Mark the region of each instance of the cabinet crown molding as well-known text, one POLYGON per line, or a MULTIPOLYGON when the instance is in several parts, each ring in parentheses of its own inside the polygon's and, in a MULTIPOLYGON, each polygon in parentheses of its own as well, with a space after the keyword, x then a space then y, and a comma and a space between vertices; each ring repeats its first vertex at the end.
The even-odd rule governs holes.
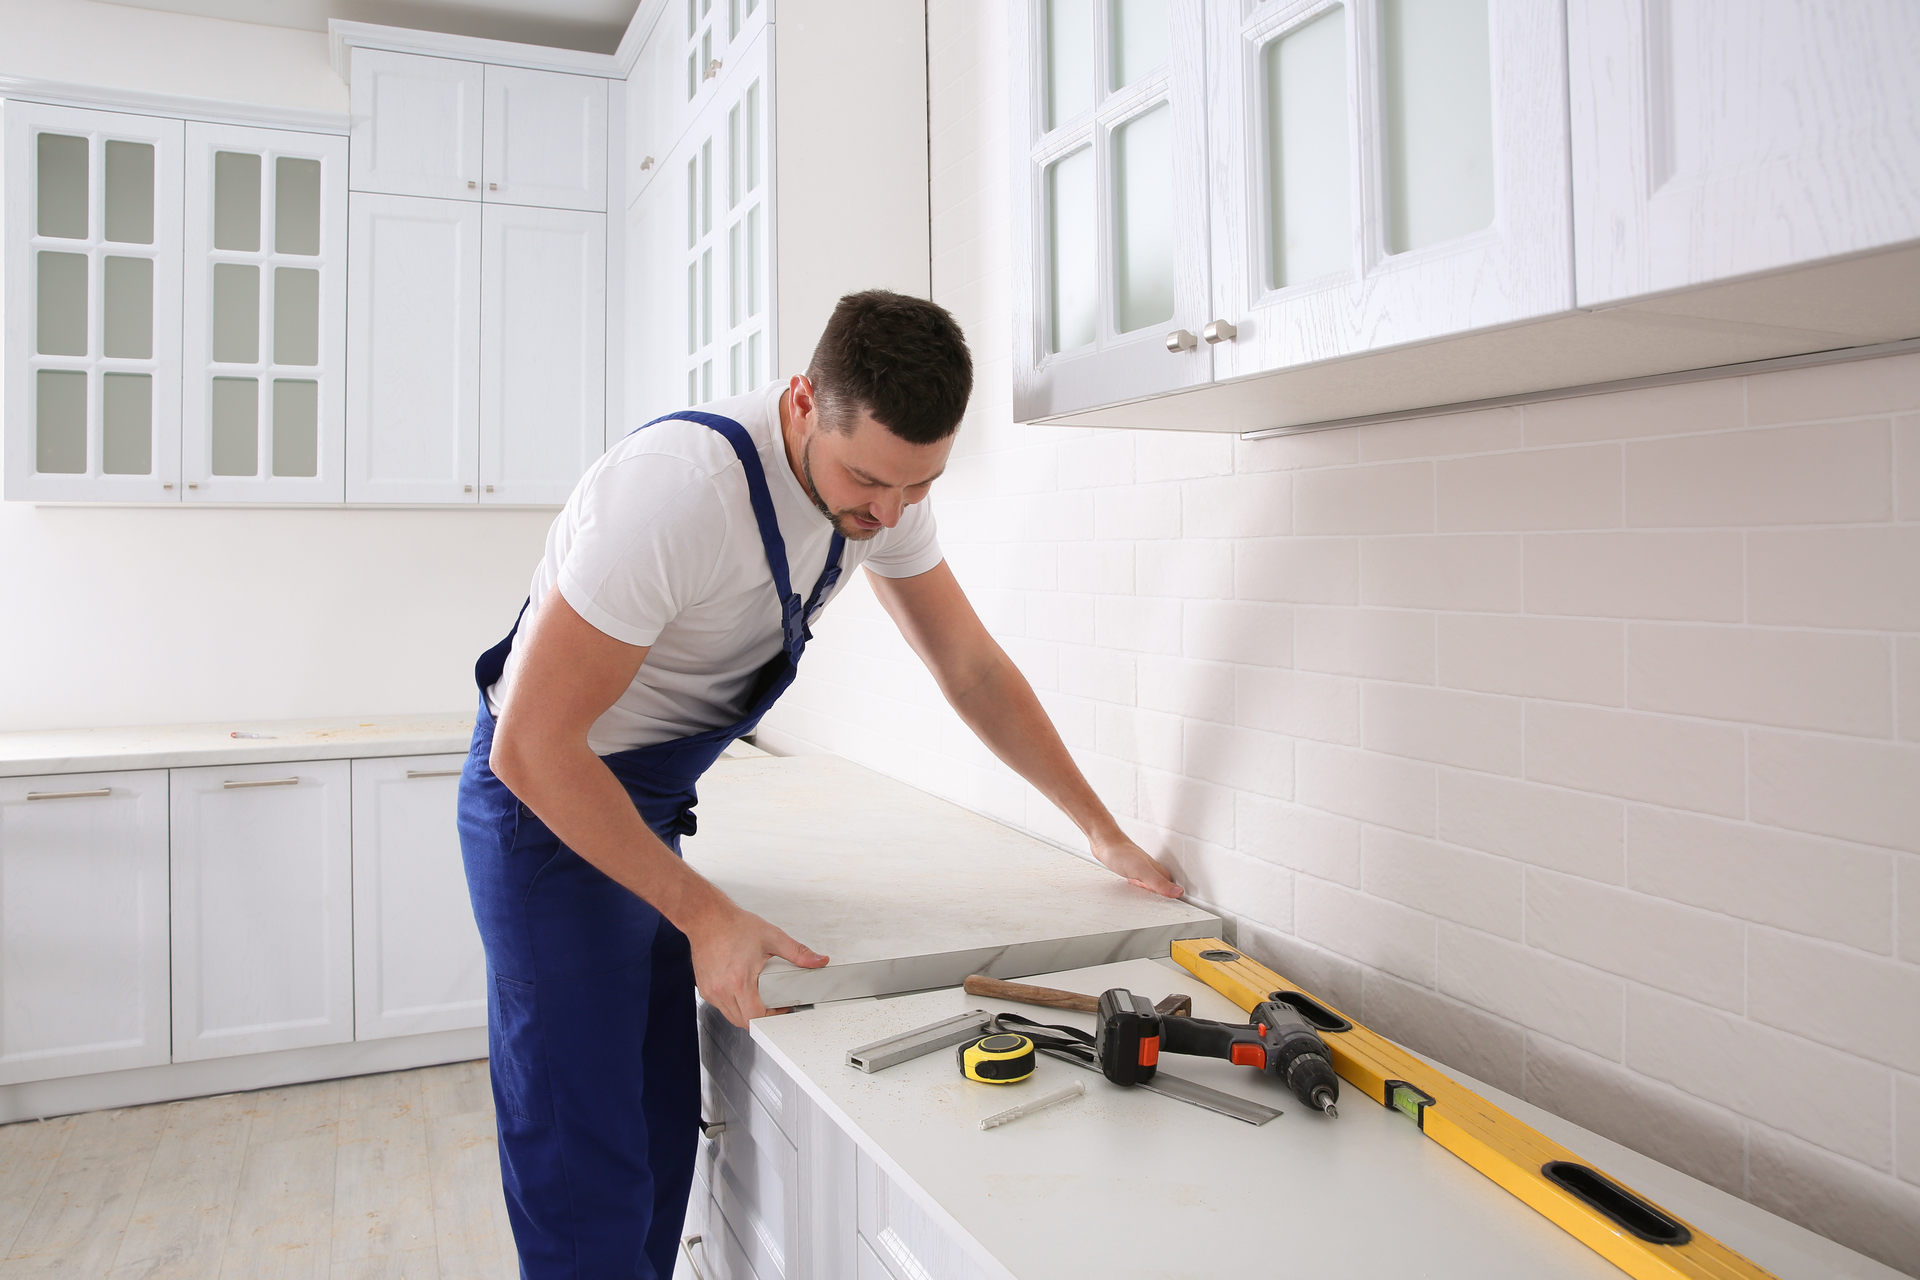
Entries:
POLYGON ((351 130, 349 113, 303 109, 61 81, 0 75, 0 97, 73 108, 114 111, 212 123, 346 135, 351 130))
POLYGON ((343 81, 349 82, 353 49, 364 48, 622 80, 625 75, 617 56, 335 19, 328 23, 332 67, 343 81))

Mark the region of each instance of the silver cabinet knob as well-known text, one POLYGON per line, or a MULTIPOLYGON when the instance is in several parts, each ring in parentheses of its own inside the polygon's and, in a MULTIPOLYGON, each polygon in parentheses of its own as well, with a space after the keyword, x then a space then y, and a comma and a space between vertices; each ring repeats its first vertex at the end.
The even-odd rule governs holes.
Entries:
POLYGON ((725 1131, 726 1121, 709 1121, 703 1118, 698 1123, 703 1136, 710 1138, 718 1137, 725 1131))
POLYGON ((498 186, 497 182, 488 182, 488 189, 491 191, 498 191, 498 186))
POLYGON ((1237 334, 1236 326, 1224 320, 1217 319, 1210 322, 1203 328, 1202 335, 1208 344, 1215 344, 1236 339, 1237 334))
POLYGON ((655 158, 649 154, 642 161, 638 167, 640 172, 644 172, 649 170, 655 165, 655 158))
POLYGON ((164 482, 162 486, 163 490, 169 491, 173 490, 175 486, 173 482, 164 482))
POLYGON ((1194 349, 1197 345, 1196 336, 1190 331, 1183 329, 1176 329, 1167 335, 1165 343, 1168 352, 1177 353, 1194 349))
POLYGON ((495 486, 491 484, 484 485, 484 491, 490 494, 495 491, 495 486))
POLYGON ((467 493, 474 493, 474 487, 471 483, 464 486, 464 491, 467 493))
POLYGON ((714 78, 721 70, 722 64, 720 60, 714 59, 707 65, 703 79, 710 80, 714 78))
POLYGON ((477 181, 469 180, 466 184, 467 188, 471 190, 473 189, 477 189, 477 181))
POLYGON ((189 482, 186 487, 191 490, 197 490, 198 486, 197 482, 189 482))

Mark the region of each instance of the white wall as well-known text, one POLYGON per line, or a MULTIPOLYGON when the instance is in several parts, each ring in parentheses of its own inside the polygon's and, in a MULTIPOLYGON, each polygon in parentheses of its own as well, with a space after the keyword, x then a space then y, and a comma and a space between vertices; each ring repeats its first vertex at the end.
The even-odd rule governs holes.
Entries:
MULTIPOLYGON (((0 504, 0 730, 469 710, 472 658, 507 629, 524 594, 552 512, 89 508, 0 504)), ((346 111, 346 88, 329 66, 326 38, 320 34, 167 14, 85 0, 0 0, 0 75, 174 93, 282 107, 346 111)))
MULTIPOLYGON (((1149 848, 1167 855, 1194 896, 1230 916, 1242 946, 1388 1035, 1904 1269, 1920 1273, 1920 357, 1913 356, 1249 443, 1228 436, 1035 429, 1011 422, 1005 3, 933 0, 929 10, 934 296, 962 320, 977 357, 978 387, 955 461, 935 493, 944 546, 977 605, 1033 680, 1096 786, 1149 848)), ((799 682, 762 731, 770 745, 832 750, 1038 833, 1085 848, 1061 817, 970 740, 860 584, 824 620, 799 682)))

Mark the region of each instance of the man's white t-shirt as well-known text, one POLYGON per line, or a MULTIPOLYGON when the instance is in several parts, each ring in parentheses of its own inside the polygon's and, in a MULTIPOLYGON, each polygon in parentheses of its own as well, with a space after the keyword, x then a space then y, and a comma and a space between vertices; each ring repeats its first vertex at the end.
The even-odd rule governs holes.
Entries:
MULTIPOLYGON (((620 642, 651 648, 630 687, 589 730, 589 747, 600 756, 696 734, 736 722, 754 674, 782 648, 781 612, 739 457, 721 434, 700 423, 669 419, 627 434, 588 469, 551 527, 528 594, 537 604, 553 586, 588 623, 620 642)), ((778 422, 782 382, 701 408, 739 422, 756 444, 788 560, 791 589, 807 600, 824 568, 833 527, 809 498, 789 464, 778 422)), ((942 559, 930 505, 924 501, 908 507, 897 525, 865 541, 846 542, 837 592, 861 565, 885 577, 909 578, 936 567, 942 559)), ((489 699, 495 710, 511 691, 519 653, 514 651, 489 699)))

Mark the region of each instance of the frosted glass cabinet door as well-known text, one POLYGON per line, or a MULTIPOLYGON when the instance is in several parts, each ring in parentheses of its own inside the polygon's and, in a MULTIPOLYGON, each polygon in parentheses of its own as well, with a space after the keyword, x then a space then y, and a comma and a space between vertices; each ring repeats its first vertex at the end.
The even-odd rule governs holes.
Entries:
POLYGON ((187 127, 186 274, 183 313, 182 470, 186 501, 342 502, 344 496, 344 437, 346 421, 347 141, 339 136, 191 123, 187 127))
POLYGON ((6 499, 175 502, 180 496, 181 121, 57 107, 10 100, 3 103, 5 169, 0 181, 5 227, 4 378, 0 378, 6 499))
POLYGON ((173 1060, 183 1061, 350 1041, 353 1031, 350 764, 347 760, 171 769, 173 1060))
POLYGON ((482 207, 468 202, 353 193, 350 210, 351 242, 348 337, 348 414, 346 499, 350 503, 475 503, 479 484, 479 352, 482 207))
POLYGON ((469 899, 455 819, 457 785, 464 754, 354 760, 352 764, 355 1038, 361 1040, 485 1025, 487 1009, 484 956, 469 899))
MULTIPOLYGON (((1911 0, 1857 0, 1840 8, 1783 0, 1700 0, 1683 5, 1639 0, 1574 0, 1567 6, 1579 305, 1586 307, 1920 239, 1920 7, 1911 0)), ((1742 309, 1718 318, 1800 326, 1810 319, 1793 300, 1773 316, 1742 309)), ((1871 340, 1911 336, 1867 329, 1856 335, 1871 340)), ((1671 309, 1687 314, 1689 299, 1678 297, 1671 309)))
POLYGON ((481 503, 561 505, 603 447, 605 433, 606 251, 604 214, 514 206, 488 206, 484 213, 480 359, 481 381, 480 446, 481 503))
POLYGON ((356 47, 351 54, 350 95, 353 190, 454 199, 481 200, 484 66, 479 63, 356 47))
POLYGON ((485 68, 485 104, 483 138, 484 201, 599 211, 607 207, 608 84, 605 78, 490 65, 485 68))
POLYGON ((1016 214, 1014 289, 1014 409, 1021 421, 1134 399, 1205 382, 1213 376, 1212 353, 1198 335, 1209 317, 1203 9, 1201 0, 1023 0, 1011 6, 1013 203, 1016 214))
POLYGON ((0 779, 0 1085, 166 1063, 169 1055, 167 773, 157 770, 0 779))
POLYGON ((1218 115, 1210 124, 1213 312, 1216 378, 1227 378, 1563 312, 1572 306, 1563 14, 1559 5, 1527 0, 1241 0, 1207 6, 1209 76, 1218 115))

